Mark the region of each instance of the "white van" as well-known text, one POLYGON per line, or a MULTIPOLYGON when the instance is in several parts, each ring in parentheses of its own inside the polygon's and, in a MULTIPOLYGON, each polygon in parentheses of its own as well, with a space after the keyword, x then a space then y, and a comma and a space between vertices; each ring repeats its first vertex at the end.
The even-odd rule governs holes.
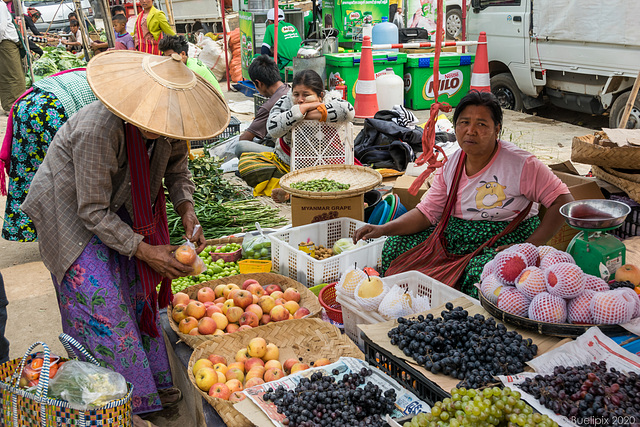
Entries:
MULTIPOLYGON (((40 19, 35 24, 39 31, 43 32, 47 30, 52 20, 50 31, 59 31, 64 29, 69 26, 68 15, 76 10, 72 0, 65 0, 62 2, 54 0, 26 0, 24 2, 25 12, 27 7, 36 8, 42 15, 40 19)), ((89 0, 81 0, 81 6, 86 19, 94 24, 94 12, 89 0)))

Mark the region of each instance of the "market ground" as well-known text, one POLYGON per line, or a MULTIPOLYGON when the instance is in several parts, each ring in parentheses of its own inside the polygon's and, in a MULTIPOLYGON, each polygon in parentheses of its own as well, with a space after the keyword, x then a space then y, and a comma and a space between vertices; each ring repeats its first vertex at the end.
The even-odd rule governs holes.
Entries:
MULTIPOLYGON (((64 355, 63 348, 56 338, 62 331, 57 302, 49 273, 40 260, 37 243, 17 243, 0 239, 0 271, 4 278, 5 286, 9 302, 6 334, 11 343, 10 358, 18 358, 34 341, 43 341, 49 344, 53 352, 64 355)), ((551 164, 570 159, 571 141, 573 136, 586 135, 606 125, 606 118, 584 115, 568 112, 550 107, 539 110, 535 115, 506 111, 503 129, 503 139, 510 140, 527 150, 535 154, 545 163, 551 164)), ((180 413, 182 408, 173 411, 164 418, 156 421, 161 426, 185 425, 180 413)), ((237 102, 252 100, 237 92, 226 92, 226 85, 223 84, 227 100, 237 102)), ((4 136, 6 125, 6 117, 2 116, 0 120, 0 142, 4 136)), ((252 120, 252 115, 231 113, 244 123, 252 120)), ((0 218, 4 217, 5 198, 0 196, 0 218)), ((588 172, 589 167, 585 165, 576 165, 581 174, 588 172)), ((429 111, 420 111, 416 113, 420 119, 425 120, 429 111)), ((288 215, 285 207, 281 213, 288 215)), ((356 127, 355 133, 361 128, 356 127)))

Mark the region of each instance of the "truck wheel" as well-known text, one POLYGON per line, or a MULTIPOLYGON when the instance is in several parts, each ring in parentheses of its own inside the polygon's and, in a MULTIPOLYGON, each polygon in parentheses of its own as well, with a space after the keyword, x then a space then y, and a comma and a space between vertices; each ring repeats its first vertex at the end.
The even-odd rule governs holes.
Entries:
MULTIPOLYGON (((618 97, 614 102, 611 108, 609 119, 609 128, 616 128, 620 127, 620 124, 625 107, 630 95, 629 90, 618 97)), ((637 96, 633 105, 631 111, 626 128, 631 129, 640 129, 640 96, 637 96)))
POLYGON ((460 36, 462 27, 462 13, 460 9, 452 7, 453 8, 448 9, 446 15, 446 35, 448 39, 454 40, 460 36))
POLYGON ((512 110, 519 111, 523 111, 523 103, 522 94, 512 76, 508 73, 501 73, 490 78, 491 92, 497 97, 502 108, 512 110))

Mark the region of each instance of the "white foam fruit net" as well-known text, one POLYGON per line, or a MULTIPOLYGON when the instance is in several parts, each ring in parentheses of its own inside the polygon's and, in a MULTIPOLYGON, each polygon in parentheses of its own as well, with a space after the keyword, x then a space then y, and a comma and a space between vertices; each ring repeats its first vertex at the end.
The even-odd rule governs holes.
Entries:
POLYGON ((606 281, 599 277, 584 273, 584 280, 585 290, 591 290, 595 291, 600 292, 608 291, 610 289, 606 281))
POLYGON ((542 246, 537 247, 539 264, 541 262, 544 257, 548 254, 559 250, 551 246, 548 246, 544 245, 542 246))
POLYGON ((525 268, 516 280, 515 287, 529 298, 533 298, 537 295, 543 292, 546 292, 546 281, 544 272, 540 268, 533 266, 525 268))
POLYGON ((569 323, 584 324, 593 324, 593 320, 591 314, 590 305, 591 301, 597 292, 586 288, 582 294, 575 298, 568 301, 567 304, 567 320, 569 323))
POLYGON ((635 290, 629 288, 623 287, 624 288, 619 288, 613 291, 620 293, 627 302, 631 310, 632 308, 632 318, 638 317, 640 314, 640 299, 635 291, 635 290))
POLYGON ((502 289, 498 297, 497 305, 499 309, 511 314, 523 317, 527 317, 528 313, 528 310, 531 300, 523 294, 513 287, 508 287, 510 288, 502 289))
POLYGON ((313 120, 304 120, 293 127, 292 131, 291 168, 292 172, 299 169, 320 165, 331 164, 341 164, 354 165, 353 125, 349 122, 343 123, 322 122, 313 120))
POLYGON ((564 323, 567 318, 567 304, 564 299, 550 294, 546 292, 544 292, 537 295, 532 299, 528 309, 528 314, 530 319, 542 322, 551 323, 564 323))
POLYGON ((594 324, 618 324, 627 323, 632 317, 634 311, 622 293, 614 291, 597 292, 593 297, 590 303, 590 310, 594 324))
POLYGON ((495 274, 500 280, 507 284, 513 285, 517 278, 526 267, 528 267, 526 256, 519 252, 507 252, 503 251, 496 256, 494 260, 495 266, 495 274))
POLYGON ((426 295, 424 296, 417 296, 413 298, 413 313, 420 313, 431 309, 430 301, 428 297, 426 295))
POLYGON ((413 308, 413 300, 412 296, 399 286, 396 285, 391 288, 380 303, 378 311, 382 316, 388 319, 394 319, 398 317, 406 316, 414 313, 413 308))
MULTIPOLYGON (((376 296, 367 298, 367 297, 360 296, 361 291, 364 286, 371 286, 366 279, 362 280, 357 286, 355 290, 354 295, 356 301, 364 310, 369 311, 376 311, 387 293, 389 289, 389 287, 382 278, 377 278, 381 283, 382 287, 382 291, 376 296)), ((374 281, 376 280, 371 277, 374 281)))
POLYGON ((488 262, 484 265, 482 273, 480 279, 482 283, 486 277, 495 272, 495 264, 493 260, 488 262))
POLYGON ((570 263, 575 264, 573 257, 569 254, 565 252, 555 250, 555 251, 548 254, 544 256, 540 263, 540 268, 544 270, 547 269, 553 265, 560 263, 570 263))
POLYGON ((495 304, 497 303, 498 296, 501 289, 506 286, 499 280, 495 274, 491 274, 482 281, 480 288, 480 291, 486 299, 495 304))
POLYGON ((561 262, 550 267, 545 271, 547 282, 547 291, 552 295, 568 299, 576 297, 582 293, 585 287, 583 278, 584 274, 580 267, 574 264, 566 262, 561 262))
POLYGON ((343 273, 339 281, 336 286, 336 291, 353 298, 356 287, 364 280, 368 277, 365 272, 362 270, 352 265, 343 273))
POLYGON ((526 257, 528 266, 538 266, 538 248, 534 245, 530 243, 522 243, 520 244, 516 244, 508 248, 506 251, 511 252, 518 252, 523 253, 526 257))

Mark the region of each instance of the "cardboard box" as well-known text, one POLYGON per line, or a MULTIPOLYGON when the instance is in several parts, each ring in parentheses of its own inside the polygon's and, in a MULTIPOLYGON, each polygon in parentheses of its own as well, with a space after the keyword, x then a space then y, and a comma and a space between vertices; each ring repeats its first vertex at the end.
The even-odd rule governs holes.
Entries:
POLYGON ((346 217, 361 221, 364 221, 364 194, 352 197, 333 199, 310 199, 293 196, 291 196, 291 210, 292 226, 294 227, 336 218, 346 217))
MULTIPOLYGON (((561 164, 553 165, 550 166, 555 175, 559 177, 568 187, 575 200, 594 199, 603 199, 605 198, 594 178, 580 176, 571 163, 567 161, 561 164)), ((564 251, 573 238, 579 231, 571 227, 565 222, 555 236, 546 243, 548 245, 564 251)), ((540 214, 544 217, 545 208, 540 205, 540 214)))
POLYGON ((429 189, 429 185, 427 181, 422 185, 416 196, 411 195, 408 191, 409 188, 416 178, 415 176, 402 175, 396 179, 393 189, 393 193, 398 195, 401 203, 409 210, 413 209, 420 201, 423 196, 429 189))

